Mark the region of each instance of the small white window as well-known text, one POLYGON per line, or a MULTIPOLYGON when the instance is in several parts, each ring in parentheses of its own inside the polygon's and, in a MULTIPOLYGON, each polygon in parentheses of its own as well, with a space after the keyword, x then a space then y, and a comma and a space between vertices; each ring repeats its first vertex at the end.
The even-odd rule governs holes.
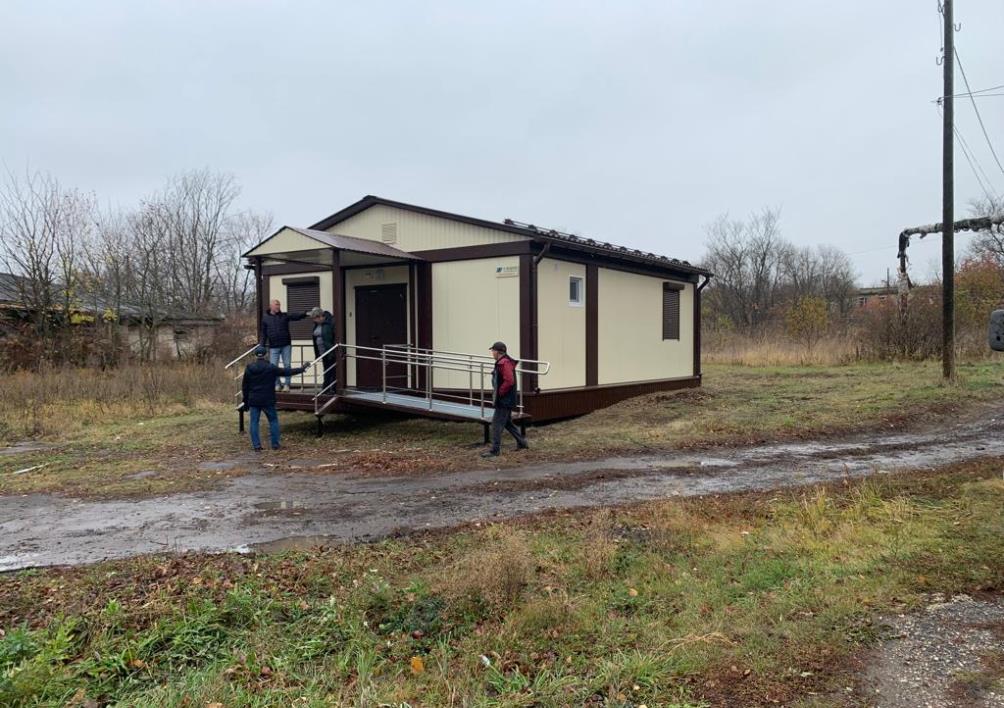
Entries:
POLYGON ((583 278, 574 276, 571 276, 569 280, 569 306, 582 306, 584 301, 583 293, 584 287, 583 278))

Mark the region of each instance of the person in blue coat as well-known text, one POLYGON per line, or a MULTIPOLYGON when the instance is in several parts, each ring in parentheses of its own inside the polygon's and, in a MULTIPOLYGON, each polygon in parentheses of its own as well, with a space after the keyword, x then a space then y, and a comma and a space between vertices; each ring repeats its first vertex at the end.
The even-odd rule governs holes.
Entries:
POLYGON ((260 344, 254 351, 255 361, 247 365, 243 376, 242 391, 244 409, 250 411, 250 437, 254 451, 262 450, 259 428, 260 414, 264 412, 269 424, 270 443, 273 450, 280 450, 280 431, 276 407, 276 381, 281 376, 289 377, 303 372, 307 367, 282 368, 266 360, 268 348, 260 344))

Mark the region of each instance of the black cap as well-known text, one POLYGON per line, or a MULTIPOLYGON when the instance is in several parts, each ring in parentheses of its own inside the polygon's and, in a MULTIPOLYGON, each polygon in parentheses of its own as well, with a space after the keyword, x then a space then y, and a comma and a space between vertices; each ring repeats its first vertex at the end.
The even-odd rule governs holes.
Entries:
POLYGON ((496 341, 490 348, 490 350, 499 351, 497 352, 506 353, 507 351, 506 344, 500 341, 496 341))

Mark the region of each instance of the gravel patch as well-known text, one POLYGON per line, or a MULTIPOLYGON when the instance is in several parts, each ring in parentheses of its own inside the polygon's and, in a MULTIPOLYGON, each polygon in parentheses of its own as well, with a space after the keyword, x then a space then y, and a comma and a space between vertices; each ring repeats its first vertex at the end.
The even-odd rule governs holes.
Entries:
POLYGON ((856 692, 866 705, 884 708, 1004 708, 1004 695, 999 674, 1001 658, 1004 654, 1004 598, 975 599, 966 595, 958 595, 946 601, 943 597, 932 596, 930 605, 918 613, 880 617, 880 621, 887 630, 886 637, 870 661, 856 692))

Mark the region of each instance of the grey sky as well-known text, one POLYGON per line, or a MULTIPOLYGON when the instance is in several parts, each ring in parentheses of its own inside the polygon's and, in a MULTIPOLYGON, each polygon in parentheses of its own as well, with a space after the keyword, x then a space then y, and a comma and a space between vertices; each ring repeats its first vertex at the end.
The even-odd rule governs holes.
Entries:
MULTIPOLYGON (((240 205, 273 212, 277 222, 305 226, 368 193, 491 219, 509 217, 693 260, 703 253, 703 226, 724 210, 739 217, 763 205, 781 206, 784 235, 799 244, 832 243, 849 252, 865 282, 875 281, 894 263, 895 237, 901 228, 940 218, 940 117, 931 100, 941 93, 936 0, 744 2, 378 2, 129 1, 81 3, 7 0, 0 7, 0 160, 14 170, 29 164, 115 204, 130 206, 174 172, 205 166, 235 174, 244 188, 240 205)), ((1004 1, 962 0, 956 6, 958 50, 974 90, 1004 83, 1004 1)), ((958 125, 998 190, 1004 191, 1004 177, 989 155, 969 103, 957 102, 958 125)), ((1004 160, 1004 96, 978 101, 992 141, 1004 160)), ((961 153, 956 154, 958 208, 981 193, 961 153)), ((939 248, 931 237, 913 250, 914 267, 926 276, 939 248)))

